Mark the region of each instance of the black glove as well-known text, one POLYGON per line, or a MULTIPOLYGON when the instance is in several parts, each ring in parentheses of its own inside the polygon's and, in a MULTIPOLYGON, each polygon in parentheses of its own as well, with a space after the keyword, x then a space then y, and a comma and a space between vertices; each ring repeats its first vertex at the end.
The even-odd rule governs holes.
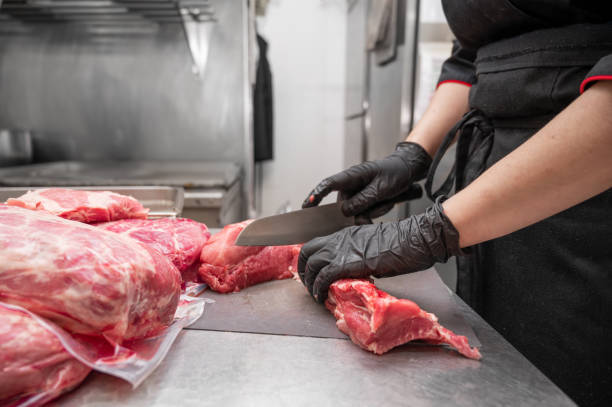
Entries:
POLYGON ((459 246, 459 234, 451 222, 442 211, 441 197, 422 214, 411 216, 401 221, 349 227, 327 236, 314 239, 304 245, 301 250, 298 265, 298 272, 301 280, 316 300, 321 303, 325 301, 329 287, 334 281, 345 278, 386 277, 423 270, 432 266, 437 262, 446 262, 450 256, 463 254, 459 246))
MULTIPOLYGON (((420 145, 412 142, 402 142, 397 145, 395 152, 383 159, 375 161, 368 161, 351 167, 320 182, 308 196, 301 207, 305 208, 318 205, 324 197, 333 191, 339 191, 339 198, 344 201, 342 209, 346 216, 354 216, 362 214, 376 206, 380 202, 389 201, 407 192, 415 182, 425 178, 432 159, 420 145)), ((376 215, 380 215, 381 210, 379 208, 376 215)), ((393 206, 387 206, 387 211, 393 206)))

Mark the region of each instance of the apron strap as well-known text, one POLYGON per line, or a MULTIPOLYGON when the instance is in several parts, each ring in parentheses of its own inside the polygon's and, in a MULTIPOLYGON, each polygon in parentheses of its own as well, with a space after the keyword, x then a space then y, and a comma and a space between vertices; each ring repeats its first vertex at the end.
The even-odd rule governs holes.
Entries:
POLYGON ((425 184, 425 189, 428 197, 433 201, 442 195, 448 196, 453 187, 458 191, 478 177, 485 169, 487 159, 490 153, 493 141, 494 129, 489 119, 480 110, 474 109, 464 115, 460 121, 455 124, 445 137, 430 166, 425 184), (442 159, 452 144, 456 137, 458 137, 455 161, 446 179, 436 191, 432 191, 435 174, 442 159))

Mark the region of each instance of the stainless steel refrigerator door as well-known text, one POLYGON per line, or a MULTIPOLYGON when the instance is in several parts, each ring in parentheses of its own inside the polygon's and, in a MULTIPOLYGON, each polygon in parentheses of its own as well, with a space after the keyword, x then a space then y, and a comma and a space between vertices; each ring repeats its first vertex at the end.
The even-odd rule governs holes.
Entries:
MULTIPOLYGON (((412 109, 412 71, 414 56, 415 11, 418 5, 418 0, 403 0, 398 3, 399 17, 393 29, 397 31, 397 40, 396 58, 392 61, 380 66, 376 59, 366 51, 367 18, 371 9, 372 0, 357 0, 349 11, 347 43, 347 114, 350 119, 346 122, 345 147, 345 165, 350 165, 367 160, 373 160, 385 157, 393 151, 397 143, 407 136, 405 121, 410 120, 412 109), (359 115, 358 83, 362 83, 363 107, 359 115), (365 69, 361 73, 362 65, 365 61, 365 69), (361 133, 361 143, 357 142, 361 133), (361 128, 357 123, 360 118, 361 128)), ((397 220, 405 210, 397 207, 380 220, 397 220)))
POLYGON ((358 0, 350 2, 347 13, 346 74, 345 114, 344 167, 348 167, 360 163, 366 159, 366 148, 367 142, 366 138, 365 121, 368 105, 367 96, 368 88, 368 56, 366 47, 367 16, 369 5, 368 0, 358 0))

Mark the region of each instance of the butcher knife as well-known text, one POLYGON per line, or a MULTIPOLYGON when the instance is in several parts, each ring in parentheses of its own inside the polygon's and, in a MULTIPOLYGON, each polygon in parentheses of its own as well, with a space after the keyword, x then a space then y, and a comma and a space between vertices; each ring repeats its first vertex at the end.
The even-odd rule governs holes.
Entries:
MULTIPOLYGON (((278 246, 304 243, 314 238, 329 235, 346 227, 371 222, 368 216, 366 222, 362 216, 354 217, 346 217, 341 210, 342 202, 337 202, 332 204, 322 205, 273 216, 266 217, 255 220, 242 230, 234 244, 238 246, 278 246)), ((381 215, 391 209, 394 204, 408 200, 419 198, 422 194, 422 189, 418 184, 414 184, 409 190, 390 200, 381 203, 376 207, 380 210, 378 214, 376 209, 368 214, 373 218, 381 215)))
POLYGON ((331 234, 345 227, 355 225, 355 217, 345 217, 341 210, 342 201, 332 204, 322 205, 273 216, 266 217, 255 220, 242 230, 234 244, 238 246, 278 246, 304 243, 314 238, 331 234))

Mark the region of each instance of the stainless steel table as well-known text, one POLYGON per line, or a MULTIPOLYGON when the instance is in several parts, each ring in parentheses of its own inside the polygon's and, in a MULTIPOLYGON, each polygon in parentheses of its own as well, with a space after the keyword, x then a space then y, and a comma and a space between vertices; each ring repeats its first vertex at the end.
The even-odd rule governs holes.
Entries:
POLYGON ((382 356, 363 351, 348 340, 187 329, 181 334, 166 359, 151 376, 136 390, 120 380, 97 373, 92 374, 80 388, 58 400, 56 406, 273 406, 451 406, 573 406, 574 403, 463 302, 456 297, 461 312, 474 329, 482 344, 483 360, 477 361, 469 360, 446 348, 414 344, 402 346, 382 356))

